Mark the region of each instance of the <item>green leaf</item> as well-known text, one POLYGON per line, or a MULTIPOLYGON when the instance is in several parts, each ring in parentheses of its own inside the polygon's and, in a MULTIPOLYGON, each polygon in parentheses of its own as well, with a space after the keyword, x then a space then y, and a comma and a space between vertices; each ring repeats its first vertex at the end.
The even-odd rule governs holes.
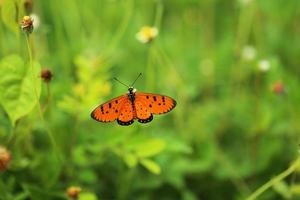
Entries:
POLYGON ((32 76, 31 67, 25 63, 19 56, 15 55, 11 55, 4 58, 0 61, 0 103, 9 116, 10 120, 14 126, 16 121, 17 120, 32 111, 32 110, 37 103, 37 97, 40 98, 41 85, 41 81, 38 76, 40 71, 40 65, 37 63, 34 64, 34 68, 33 77, 32 76), (32 78, 36 79, 35 80, 36 88, 36 92, 34 88, 35 87, 32 78))
POLYGON ((143 166, 151 172, 155 174, 159 174, 161 173, 161 169, 159 165, 153 161, 149 159, 143 158, 145 159, 141 159, 140 162, 143 166))
POLYGON ((97 181, 97 176, 95 172, 95 171, 88 169, 82 169, 78 176, 79 179, 84 183, 91 184, 95 184, 97 181))
POLYGON ((165 147, 166 145, 164 141, 160 139, 151 139, 151 140, 144 142, 140 144, 135 147, 136 153, 138 157, 143 158, 150 157, 156 155, 162 151, 165 147))
POLYGON ((79 197, 79 200, 97 200, 97 196, 95 194, 88 192, 83 192, 85 193, 81 193, 79 197))
POLYGON ((17 5, 15 1, 11 0, 4 0, 4 1, 2 5, 2 18, 3 22, 7 27, 9 29, 13 32, 18 36, 20 31, 20 29, 19 25, 16 20, 17 16, 17 5))
POLYGON ((137 157, 133 154, 131 153, 126 153, 123 157, 124 160, 128 166, 129 167, 131 168, 136 166, 138 161, 137 157))

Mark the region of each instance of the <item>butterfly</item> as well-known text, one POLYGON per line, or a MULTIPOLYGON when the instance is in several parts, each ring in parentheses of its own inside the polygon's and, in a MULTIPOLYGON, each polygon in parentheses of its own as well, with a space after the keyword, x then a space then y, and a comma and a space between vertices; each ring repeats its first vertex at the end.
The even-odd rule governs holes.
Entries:
MULTIPOLYGON (((94 109, 91 113, 91 117, 95 120, 101 122, 111 122, 117 120, 118 125, 126 126, 131 125, 136 120, 141 123, 150 123, 153 119, 153 115, 163 114, 168 112, 175 108, 176 102, 173 98, 163 95, 147 93, 139 92, 132 86, 128 86, 115 78, 115 80, 128 87, 128 92, 121 96, 114 98, 107 102, 100 105, 94 109)), ((133 83, 134 84, 141 74, 140 74, 133 83)))

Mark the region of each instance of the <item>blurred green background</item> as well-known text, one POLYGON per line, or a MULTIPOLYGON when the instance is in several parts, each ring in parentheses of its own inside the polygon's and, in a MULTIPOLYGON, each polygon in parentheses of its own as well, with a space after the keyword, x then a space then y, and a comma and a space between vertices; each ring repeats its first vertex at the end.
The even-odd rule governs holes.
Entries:
POLYGON ((28 200, 67 199, 66 191, 69 186, 77 186, 83 189, 78 199, 85 200, 137 199, 142 200, 154 199, 173 200, 226 200, 257 199, 267 200, 300 199, 300 186, 298 158, 300 122, 300 81, 300 1, 294 0, 132 0, 0 0, 1 23, 0 30, 0 145, 9 149, 12 158, 8 168, 0 171, 0 200, 28 200), (107 124, 99 123, 90 118, 90 112, 99 104, 127 92, 127 88, 112 80, 115 76, 129 85, 141 71, 143 75, 134 86, 140 91, 168 95, 177 100, 177 107, 171 112, 162 116, 156 116, 150 124, 135 123, 127 127, 121 127, 115 122, 107 124), (156 26, 160 33, 151 43, 143 44, 135 38, 142 26, 156 26), (29 51, 27 47, 26 36, 19 27, 24 15, 31 15, 34 19, 34 31, 29 37, 29 51), (39 76, 40 69, 49 68, 54 76, 50 83, 43 82, 39 76), (257 195, 253 192, 259 188, 264 192, 257 195), (30 60, 28 51, 33 53, 33 64, 30 60), (266 188, 261 187, 270 180, 266 188))

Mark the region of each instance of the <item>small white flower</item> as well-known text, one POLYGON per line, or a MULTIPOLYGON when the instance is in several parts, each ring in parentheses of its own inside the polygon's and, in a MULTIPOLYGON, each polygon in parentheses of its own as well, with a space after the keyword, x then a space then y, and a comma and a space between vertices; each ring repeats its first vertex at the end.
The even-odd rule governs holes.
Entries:
POLYGON ((271 65, 269 61, 270 60, 262 59, 264 60, 260 60, 258 64, 258 67, 260 71, 264 72, 268 71, 271 67, 271 65))
POLYGON ((30 16, 33 20, 33 26, 35 30, 38 29, 38 28, 40 24, 40 19, 38 15, 33 13, 33 14, 30 15, 30 16))
POLYGON ((255 59, 256 55, 256 49, 252 46, 248 45, 244 47, 242 51, 242 56, 244 60, 250 61, 255 59))
POLYGON ((138 40, 142 43, 148 43, 152 41, 158 34, 158 29, 155 27, 145 26, 141 28, 141 29, 136 35, 137 40, 138 40))

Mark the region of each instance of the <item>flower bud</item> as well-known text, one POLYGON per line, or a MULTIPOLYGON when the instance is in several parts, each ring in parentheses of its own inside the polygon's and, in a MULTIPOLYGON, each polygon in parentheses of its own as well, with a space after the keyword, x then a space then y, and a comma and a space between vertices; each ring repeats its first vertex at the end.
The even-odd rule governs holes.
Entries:
POLYGON ((10 162, 11 158, 11 154, 5 147, 1 146, 0 147, 0 171, 2 171, 6 170, 10 162))
POLYGON ((72 186, 68 188, 66 192, 67 196, 71 199, 74 200, 78 199, 80 193, 82 189, 80 187, 72 186))
POLYGON ((272 86, 272 91, 276 94, 280 94, 278 95, 283 94, 285 93, 285 89, 283 84, 282 81, 276 81, 272 86))
POLYGON ((46 69, 42 69, 41 74, 42 75, 40 75, 43 80, 45 83, 49 83, 52 79, 53 75, 51 71, 49 69, 45 68, 46 69))

